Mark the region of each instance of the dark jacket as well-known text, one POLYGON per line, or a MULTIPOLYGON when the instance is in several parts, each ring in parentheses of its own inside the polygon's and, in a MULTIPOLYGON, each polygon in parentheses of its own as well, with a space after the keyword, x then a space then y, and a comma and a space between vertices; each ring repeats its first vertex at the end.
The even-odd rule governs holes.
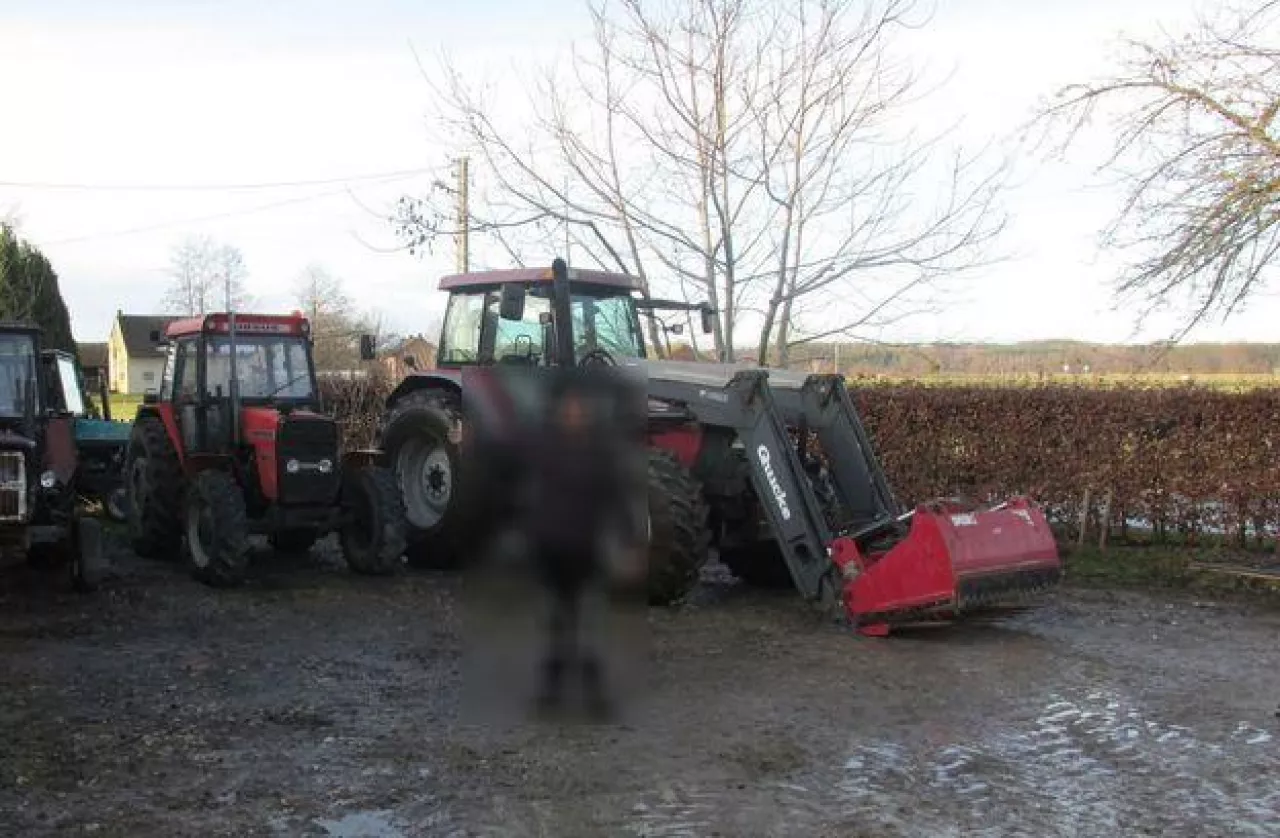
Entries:
POLYGON ((567 431, 550 423, 542 431, 533 452, 530 465, 530 496, 528 529, 544 579, 556 585, 580 584, 600 571, 602 541, 609 528, 624 526, 625 505, 628 501, 627 477, 622 467, 621 439, 608 428, 592 425, 580 432, 567 431))

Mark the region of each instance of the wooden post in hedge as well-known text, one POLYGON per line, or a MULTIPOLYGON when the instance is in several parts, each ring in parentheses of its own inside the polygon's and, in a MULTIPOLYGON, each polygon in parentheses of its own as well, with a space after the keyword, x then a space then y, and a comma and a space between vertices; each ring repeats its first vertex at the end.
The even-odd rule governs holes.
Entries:
POLYGON ((1090 507, 1090 489, 1086 487, 1083 494, 1082 504, 1079 517, 1079 525, 1077 541, 1077 547, 1082 548, 1085 542, 1087 531, 1087 526, 1090 507))
POLYGON ((1102 513, 1100 521, 1098 546, 1100 551, 1105 551, 1111 520, 1111 508, 1113 496, 1113 490, 1108 488, 1103 504, 1102 513))

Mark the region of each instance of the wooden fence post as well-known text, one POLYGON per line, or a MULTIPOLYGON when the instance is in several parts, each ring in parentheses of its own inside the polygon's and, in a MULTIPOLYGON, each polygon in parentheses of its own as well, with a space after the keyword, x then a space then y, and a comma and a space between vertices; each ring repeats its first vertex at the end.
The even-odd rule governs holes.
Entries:
POLYGON ((1100 551, 1105 551, 1109 530, 1111 509, 1113 494, 1113 490, 1109 488, 1105 496, 1100 524, 1099 540, 1098 545, 1100 551))
POLYGON ((1086 537, 1089 512, 1090 498, 1090 489, 1086 487, 1083 496, 1079 520, 1079 526, 1077 542, 1077 547, 1083 547, 1086 537))

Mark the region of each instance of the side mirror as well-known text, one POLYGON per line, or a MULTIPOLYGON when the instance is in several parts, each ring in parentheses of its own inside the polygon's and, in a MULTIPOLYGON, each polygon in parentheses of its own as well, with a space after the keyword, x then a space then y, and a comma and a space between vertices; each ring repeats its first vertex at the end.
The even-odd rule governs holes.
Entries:
POLYGON ((700 306, 701 322, 701 327, 704 334, 710 334, 714 332, 715 320, 715 313, 709 304, 704 303, 700 306))
POLYGON ((159 392, 155 390, 147 390, 143 396, 143 404, 152 405, 159 403, 159 392))
POLYGON ((403 356, 403 361, 406 367, 415 370, 418 368, 416 357, 410 354, 403 356))
POLYGON ((373 335, 365 334, 360 336, 360 357, 362 361, 370 361, 375 360, 377 356, 375 339, 373 335))
POLYGON ((526 297, 526 287, 521 283, 506 283, 501 286, 501 292, 499 308, 499 315, 502 319, 511 320, 523 320, 526 297))
POLYGON ((151 330, 149 335, 151 343, 160 343, 163 337, 161 331, 157 330, 151 330))

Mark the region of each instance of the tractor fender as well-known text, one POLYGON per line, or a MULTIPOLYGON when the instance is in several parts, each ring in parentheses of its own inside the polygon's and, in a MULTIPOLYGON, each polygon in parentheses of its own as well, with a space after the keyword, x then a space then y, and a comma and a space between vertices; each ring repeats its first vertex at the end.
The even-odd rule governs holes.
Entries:
POLYGON ((141 405, 137 410, 134 421, 135 425, 147 419, 155 419, 162 424, 177 455, 180 464, 185 464, 187 457, 181 443, 182 439, 172 404, 165 403, 157 405, 141 405))
POLYGON ((389 409, 407 394, 426 389, 440 390, 452 393, 460 397, 462 392, 461 371, 434 371, 412 373, 403 379, 387 398, 385 406, 389 409))

